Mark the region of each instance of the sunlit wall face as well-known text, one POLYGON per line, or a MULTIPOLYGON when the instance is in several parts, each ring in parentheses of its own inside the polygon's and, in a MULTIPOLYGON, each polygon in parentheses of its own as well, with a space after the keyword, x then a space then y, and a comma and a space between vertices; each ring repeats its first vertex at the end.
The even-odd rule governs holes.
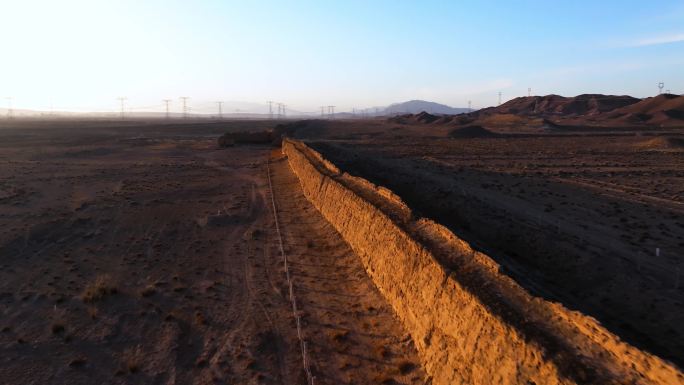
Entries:
POLYGON ((334 104, 343 109, 378 106, 410 99, 425 99, 462 107, 471 99, 475 107, 494 105, 501 91, 504 99, 525 95, 529 86, 535 94, 559 93, 569 95, 590 92, 648 96, 657 92, 656 84, 663 80, 672 92, 684 93, 684 80, 679 69, 684 63, 684 3, 676 1, 541 2, 475 2, 468 4, 443 1, 408 2, 234 1, 66 1, 4 0, 0 9, 0 32, 4 49, 0 66, 0 97, 12 96, 16 108, 115 111, 118 96, 127 96, 131 107, 160 109, 162 99, 188 95, 199 104, 221 99, 263 105, 266 100, 280 100, 297 109, 316 111, 320 105, 334 104))

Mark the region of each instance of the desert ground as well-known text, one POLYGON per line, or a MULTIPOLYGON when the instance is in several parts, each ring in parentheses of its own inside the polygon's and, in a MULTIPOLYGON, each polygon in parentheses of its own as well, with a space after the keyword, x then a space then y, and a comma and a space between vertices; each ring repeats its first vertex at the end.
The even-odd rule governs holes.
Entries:
POLYGON ((201 122, 17 121, 0 126, 0 384, 305 384, 301 353, 274 224, 271 197, 277 205, 285 252, 288 256, 304 334, 309 344, 309 359, 316 384, 422 384, 427 381, 410 338, 364 271, 357 256, 303 196, 298 183, 279 151, 268 144, 218 148, 216 137, 230 130, 259 130, 272 127, 274 122, 201 122), (267 169, 272 177, 273 189, 269 189, 267 169))
POLYGON ((278 146, 281 134, 302 140, 345 172, 390 189, 420 217, 432 219, 495 260, 504 274, 533 295, 594 318, 623 342, 684 368, 684 125, 636 126, 564 126, 539 116, 512 115, 507 111, 438 118, 427 114, 363 120, 253 121, 173 121, 17 120, 0 126, 0 383, 73 384, 107 383, 290 384, 307 382, 275 221, 277 217, 315 384, 427 384, 433 381, 418 357, 414 339, 369 275, 360 257, 303 193, 302 184, 278 146))

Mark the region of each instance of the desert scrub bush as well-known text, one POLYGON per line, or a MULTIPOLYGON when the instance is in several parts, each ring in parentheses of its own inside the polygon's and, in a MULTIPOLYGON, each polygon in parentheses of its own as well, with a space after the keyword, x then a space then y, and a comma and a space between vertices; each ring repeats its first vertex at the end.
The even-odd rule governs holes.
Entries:
POLYGON ((144 357, 144 353, 139 346, 132 348, 125 349, 122 355, 122 365, 125 370, 129 373, 135 373, 141 370, 143 363, 144 357))
POLYGON ((86 286, 81 296, 82 300, 87 303, 91 303, 96 302, 104 298, 109 295, 116 294, 118 290, 113 283, 110 277, 106 275, 100 275, 92 282, 86 286))
POLYGON ((65 327, 62 323, 56 322, 51 325, 51 332, 56 335, 64 332, 65 331, 65 327))
POLYGON ((328 335, 331 340, 337 343, 341 343, 348 339, 349 335, 349 331, 347 330, 333 330, 327 332, 328 335))
POLYGON ((152 284, 147 286, 140 291, 140 295, 143 297, 149 297, 155 294, 156 292, 156 287, 152 284))
POLYGON ((376 345, 374 348, 375 354, 382 359, 388 359, 392 354, 390 350, 384 345, 376 345))
POLYGON ((53 335, 56 335, 65 332, 66 328, 67 320, 67 315, 65 309, 59 309, 55 308, 52 315, 51 314, 52 322, 50 326, 50 329, 53 335))
POLYGON ((207 322, 205 316, 200 311, 196 311, 194 316, 194 320, 195 324, 199 326, 203 326, 207 324, 207 322))
POLYGON ((405 375, 406 375, 414 371, 417 366, 412 362, 408 361, 401 361, 398 366, 398 370, 400 374, 405 375))

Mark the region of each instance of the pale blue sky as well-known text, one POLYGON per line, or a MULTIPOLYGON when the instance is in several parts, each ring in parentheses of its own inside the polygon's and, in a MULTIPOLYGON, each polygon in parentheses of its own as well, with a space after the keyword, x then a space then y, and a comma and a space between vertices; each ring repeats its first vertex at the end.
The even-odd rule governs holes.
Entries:
POLYGON ((581 93, 629 94, 644 97, 657 93, 657 83, 663 80, 674 93, 684 93, 684 1, 390 1, 295 1, 59 0, 0 0, 0 33, 4 53, 0 62, 0 96, 13 96, 16 108, 43 108, 95 110, 116 109, 116 96, 128 96, 131 108, 160 108, 162 99, 190 96, 198 112, 215 100, 244 101, 263 105, 266 100, 282 101, 298 111, 316 111, 319 105, 338 105, 338 110, 382 105, 412 99, 425 99, 462 107, 471 99, 475 108, 497 104, 497 92, 502 91, 504 100, 527 94, 528 86, 537 94, 575 95, 581 93))

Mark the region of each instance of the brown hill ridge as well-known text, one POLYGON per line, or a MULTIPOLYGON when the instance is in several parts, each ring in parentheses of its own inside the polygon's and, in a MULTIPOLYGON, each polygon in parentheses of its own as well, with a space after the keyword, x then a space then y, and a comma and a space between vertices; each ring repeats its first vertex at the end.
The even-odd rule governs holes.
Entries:
POLYGON ((567 116, 596 115, 611 111, 623 107, 638 103, 640 99, 625 95, 620 95, 583 94, 573 97, 566 97, 555 95, 520 97, 511 100, 497 107, 492 108, 490 112, 509 114, 536 115, 552 115, 567 116))
POLYGON ((667 94, 663 94, 655 97, 646 98, 634 104, 617 109, 605 115, 604 119, 610 120, 621 121, 627 123, 643 123, 660 125, 671 123, 677 123, 681 124, 684 120, 684 96, 680 95, 667 94))
POLYGON ((446 116, 438 116, 427 113, 401 115, 390 119, 392 123, 412 124, 450 125, 454 126, 475 124, 487 127, 527 125, 549 127, 555 124, 577 126, 623 126, 627 127, 640 126, 684 126, 684 95, 664 94, 643 99, 639 99, 626 95, 583 94, 573 97, 567 97, 556 95, 518 97, 496 107, 490 107, 466 114, 446 116))

